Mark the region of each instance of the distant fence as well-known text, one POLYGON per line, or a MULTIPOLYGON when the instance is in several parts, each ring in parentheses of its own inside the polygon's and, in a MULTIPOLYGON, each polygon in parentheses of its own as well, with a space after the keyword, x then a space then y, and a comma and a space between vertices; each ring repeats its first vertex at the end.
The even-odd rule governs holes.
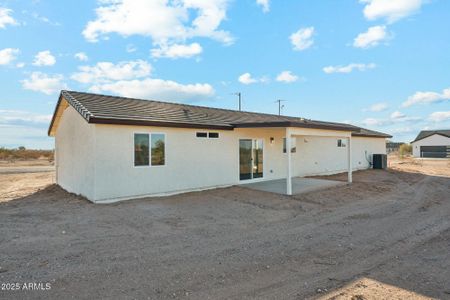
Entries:
POLYGON ((401 145, 405 143, 397 142, 387 142, 386 145, 386 151, 388 154, 394 152, 398 152, 401 145))

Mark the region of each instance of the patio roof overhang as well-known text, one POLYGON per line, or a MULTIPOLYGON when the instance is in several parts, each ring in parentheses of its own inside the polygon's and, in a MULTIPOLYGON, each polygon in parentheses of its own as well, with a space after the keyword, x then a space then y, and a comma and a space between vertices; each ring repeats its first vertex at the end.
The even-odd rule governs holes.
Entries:
POLYGON ((355 127, 348 125, 329 124, 323 123, 325 124, 320 124, 316 122, 309 122, 306 120, 302 122, 287 121, 265 122, 260 122, 238 123, 232 124, 234 128, 267 128, 272 127, 277 128, 286 128, 290 127, 295 128, 303 128, 320 129, 340 131, 348 131, 350 132, 355 130, 355 127))

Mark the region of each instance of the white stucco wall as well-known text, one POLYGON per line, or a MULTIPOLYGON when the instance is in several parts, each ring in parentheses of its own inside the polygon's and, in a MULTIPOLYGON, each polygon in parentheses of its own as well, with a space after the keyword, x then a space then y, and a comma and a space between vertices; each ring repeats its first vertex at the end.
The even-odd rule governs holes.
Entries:
MULTIPOLYGON (((157 195, 239 184, 239 138, 264 139, 264 180, 285 178, 287 173, 287 154, 283 152, 283 139, 287 130, 283 128, 246 129, 242 128, 228 131, 113 125, 89 124, 70 106, 64 113, 55 137, 57 154, 58 184, 70 192, 80 194, 95 202, 127 199, 150 195, 157 195), (166 166, 134 167, 134 133, 165 133, 166 166), (220 139, 196 138, 197 131, 219 132, 220 139), (270 143, 271 136, 275 140, 270 143)), ((293 176, 300 176, 337 173, 347 171, 347 148, 337 148, 337 136, 349 136, 350 132, 335 132, 327 130, 307 129, 293 129, 294 134, 303 134, 296 137, 297 152, 292 154, 292 164, 293 176), (319 137, 313 135, 324 135, 319 137)), ((386 153, 385 138, 362 138, 352 137, 352 145, 353 169, 367 168, 369 164, 365 156, 369 157, 372 153, 386 153)))
MULTIPOLYGON (((96 154, 95 201, 126 198, 186 191, 206 188, 239 184, 239 138, 260 138, 264 140, 264 180, 284 178, 287 173, 287 155, 283 153, 283 139, 286 129, 237 129, 230 131, 129 126, 105 125, 96 125, 96 154), (164 133, 166 137, 166 166, 134 167, 134 133, 164 133), (205 139, 196 137, 196 131, 210 131, 219 132, 220 139, 205 139), (270 137, 274 137, 274 143, 270 143, 270 137)), ((347 170, 347 148, 337 148, 337 137, 309 137, 297 137, 297 151, 292 158, 294 176, 337 173, 347 170)), ((385 153, 385 139, 353 138, 353 168, 358 169, 368 167, 368 163, 364 157, 364 150, 369 155, 373 153, 385 153)), ((328 131, 306 130, 308 134, 333 133, 328 131)))
POLYGON ((420 147, 423 146, 450 146, 450 138, 441 135, 435 134, 433 135, 428 137, 412 143, 413 156, 416 157, 421 157, 420 151, 420 147))
POLYGON ((352 161, 353 161, 352 165, 354 170, 366 169, 370 167, 370 163, 372 162, 372 154, 386 154, 386 140, 383 138, 354 137, 353 136, 352 140, 352 161))
POLYGON ((234 184, 233 170, 237 170, 237 166, 234 162, 236 158, 233 144, 234 140, 232 131, 219 131, 220 139, 205 139, 195 138, 196 130, 152 127, 117 126, 109 125, 96 125, 97 142, 96 151, 96 183, 95 200, 140 196, 150 194, 157 194, 189 190, 222 185, 234 184), (166 161, 166 166, 148 166, 134 167, 134 133, 166 133, 165 145, 166 161))
MULTIPOLYGON (((297 138, 297 153, 293 153, 293 175, 297 176, 320 175, 333 174, 341 172, 346 172, 348 167, 347 155, 348 147, 337 147, 337 143, 338 137, 327 137, 305 136, 301 136, 297 138)), ((372 154, 386 154, 386 139, 380 138, 352 137, 352 166, 353 170, 366 169, 370 167, 372 154)))
POLYGON ((57 182, 61 187, 70 192, 84 196, 90 199, 94 199, 95 171, 95 126, 87 123, 73 107, 69 106, 63 113, 55 136, 56 168, 56 176, 57 182))
POLYGON ((96 125, 96 181, 95 200, 100 201, 106 199, 136 197, 151 194, 160 194, 193 190, 212 187, 232 185, 239 183, 239 138, 260 138, 264 140, 264 179, 282 178, 286 173, 286 166, 283 160, 282 141, 284 130, 278 129, 241 129, 233 131, 228 131, 150 127, 102 125, 96 125), (166 137, 166 166, 134 167, 134 133, 164 133, 166 137), (219 132, 219 139, 196 138, 197 131, 219 132), (274 137, 277 142, 270 145, 270 137, 274 137))

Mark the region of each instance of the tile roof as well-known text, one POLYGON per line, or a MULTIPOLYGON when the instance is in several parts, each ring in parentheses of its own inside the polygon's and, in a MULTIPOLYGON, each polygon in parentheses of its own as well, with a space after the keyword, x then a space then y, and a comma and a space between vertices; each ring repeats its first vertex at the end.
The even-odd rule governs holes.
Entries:
POLYGON ((441 135, 450 138, 450 129, 448 130, 426 130, 420 131, 420 132, 413 142, 426 138, 435 134, 441 135))
POLYGON ((57 109, 62 97, 79 112, 87 122, 101 124, 115 124, 138 125, 172 127, 232 130, 236 128, 250 127, 295 127, 353 131, 353 135, 359 136, 390 137, 389 135, 342 123, 326 122, 295 117, 283 116, 268 114, 222 109, 190 105, 147 100, 102 95, 71 91, 62 91, 49 130, 49 135, 52 130, 57 109))
POLYGON ((376 131, 355 126, 354 125, 355 129, 352 133, 352 136, 358 136, 373 137, 377 137, 392 138, 392 136, 388 134, 376 131))

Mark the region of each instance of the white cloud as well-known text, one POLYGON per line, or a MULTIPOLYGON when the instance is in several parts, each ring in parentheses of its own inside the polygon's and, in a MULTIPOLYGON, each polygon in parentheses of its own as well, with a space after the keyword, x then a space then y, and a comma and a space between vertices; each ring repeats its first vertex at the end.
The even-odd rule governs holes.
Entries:
POLYGON ((80 72, 76 73, 71 76, 72 79, 82 83, 103 83, 112 81, 133 79, 143 77, 150 75, 152 68, 148 62, 141 60, 137 60, 135 61, 123 61, 116 64, 109 62, 100 62, 93 66, 81 66, 78 68, 80 72))
POLYGON ((20 50, 18 49, 10 48, 6 48, 2 50, 0 50, 0 65, 7 65, 9 64, 17 58, 17 56, 20 52, 20 50))
POLYGON ((297 31, 290 36, 290 40, 293 46, 293 50, 300 51, 305 50, 312 46, 314 42, 313 37, 315 31, 314 27, 309 27, 305 28, 302 28, 297 31))
POLYGON ((212 96, 215 92, 212 86, 206 83, 184 84, 169 80, 158 79, 149 77, 153 68, 148 62, 141 60, 135 61, 123 61, 115 64, 110 62, 100 62, 92 66, 80 66, 79 71, 71 76, 72 79, 82 83, 91 84, 89 90, 96 93, 102 93, 106 92, 122 96, 141 98, 165 99, 169 100, 182 101, 192 100, 212 96))
MULTIPOLYGON (((62 25, 58 22, 54 22, 52 21, 48 18, 44 16, 42 16, 36 12, 33 12, 28 15, 30 15, 35 19, 41 22, 54 26, 60 26, 62 25)), ((26 13, 28 14, 27 11, 26 13)))
POLYGON ((361 64, 354 63, 344 66, 328 66, 323 68, 323 71, 328 74, 337 73, 350 73, 354 70, 364 71, 375 68, 377 64, 372 63, 368 64, 361 64))
POLYGON ((37 53, 33 62, 33 65, 38 66, 51 66, 55 64, 56 63, 56 59, 51 53, 49 50, 45 50, 47 51, 42 51, 37 53))
POLYGON ((387 20, 390 23, 392 23, 406 17, 419 11, 421 7, 425 2, 425 0, 360 0, 360 2, 365 4, 364 11, 365 17, 369 20, 374 20, 382 18, 387 20))
POLYGON ((397 135, 404 135, 408 134, 419 131, 411 127, 398 127, 400 128, 395 128, 390 130, 390 134, 397 135))
POLYGON ((29 79, 25 79, 21 81, 22 85, 24 89, 36 91, 44 93, 50 95, 58 92, 63 89, 67 89, 67 85, 63 83, 63 79, 64 79, 63 75, 58 74, 51 76, 41 72, 32 72, 29 79))
POLYGON ((253 78, 251 74, 247 72, 243 74, 238 77, 238 81, 243 84, 248 85, 255 83, 268 83, 270 80, 271 79, 267 76, 263 76, 259 78, 253 78))
POLYGON ((401 120, 406 118, 406 115, 398 111, 394 111, 396 112, 393 112, 390 116, 391 119, 396 120, 401 120))
POLYGON ((430 113, 429 120, 430 120, 434 122, 437 122, 450 121, 450 111, 443 111, 439 112, 435 112, 431 114, 430 113))
POLYGON ((388 108, 388 104, 384 103, 375 103, 368 108, 364 109, 364 111, 379 112, 384 111, 388 108))
POLYGON ((362 33, 357 36, 354 40, 353 46, 357 48, 361 48, 365 49, 377 46, 382 42, 391 39, 391 36, 387 33, 386 28, 386 26, 373 26, 368 29, 367 32, 362 33))
POLYGON ((179 101, 194 100, 199 98, 203 98, 213 96, 215 92, 213 87, 211 85, 198 83, 194 84, 181 84, 174 81, 158 79, 146 78, 141 80, 121 81, 95 85, 90 88, 90 91, 97 93, 110 92, 121 96, 156 99, 179 101))
POLYGON ((18 25, 18 22, 11 16, 12 10, 7 8, 1 7, 0 8, 0 29, 2 29, 6 28, 7 25, 18 25))
POLYGON ((53 139, 47 137, 47 124, 41 124, 41 126, 37 126, 33 123, 29 125, 20 125, 0 124, 0 145, 13 148, 14 147, 25 146, 26 148, 43 149, 51 149, 54 147, 54 143, 53 139))
POLYGON ((38 114, 31 112, 24 111, 18 110, 0 110, 0 123, 3 124, 7 124, 30 123, 43 123, 47 124, 51 119, 53 115, 48 115, 38 114))
POLYGON ((230 33, 219 29, 220 25, 226 18, 226 14, 228 6, 229 0, 180 0, 176 1, 158 0, 153 1, 143 0, 106 0, 100 2, 103 6, 96 8, 96 19, 92 21, 88 22, 83 32, 84 37, 89 41, 96 42, 100 37, 104 37, 111 33, 116 33, 124 36, 139 35, 151 37, 155 45, 173 44, 179 42, 184 42, 189 39, 196 37, 204 37, 214 39, 226 44, 230 44, 234 41, 230 33))
POLYGON ((132 53, 137 51, 137 47, 136 46, 132 44, 128 44, 126 47, 126 52, 128 53, 132 53))
POLYGON ((392 125, 402 123, 412 123, 417 122, 422 120, 422 118, 418 117, 409 117, 402 113, 398 111, 394 111, 389 117, 389 118, 382 119, 384 118, 367 118, 360 123, 365 126, 370 126, 379 127, 392 125))
POLYGON ((174 44, 169 46, 165 45, 161 45, 160 47, 151 50, 152 57, 159 58, 164 57, 173 59, 182 58, 189 58, 200 54, 203 50, 199 43, 193 43, 189 45, 178 44, 174 44))
POLYGON ((264 13, 265 13, 269 12, 270 8, 270 0, 256 0, 257 5, 261 6, 262 9, 264 13))
POLYGON ((276 81, 281 82, 287 83, 291 83, 296 81, 300 78, 298 76, 294 74, 290 71, 283 71, 276 77, 276 81))
POLYGON ((372 118, 365 118, 361 123, 366 126, 380 126, 385 125, 385 124, 384 120, 380 119, 372 118))
POLYGON ((402 107, 409 107, 416 104, 426 104, 437 103, 446 101, 450 100, 450 88, 449 88, 442 90, 442 93, 432 92, 422 92, 420 91, 409 97, 406 101, 402 103, 402 107))
POLYGON ((252 78, 251 74, 247 72, 243 74, 238 77, 238 81, 243 84, 247 85, 258 82, 260 80, 253 78, 252 78))
POLYGON ((88 61, 88 55, 87 57, 86 53, 82 52, 79 52, 75 54, 74 57, 80 61, 88 61))

